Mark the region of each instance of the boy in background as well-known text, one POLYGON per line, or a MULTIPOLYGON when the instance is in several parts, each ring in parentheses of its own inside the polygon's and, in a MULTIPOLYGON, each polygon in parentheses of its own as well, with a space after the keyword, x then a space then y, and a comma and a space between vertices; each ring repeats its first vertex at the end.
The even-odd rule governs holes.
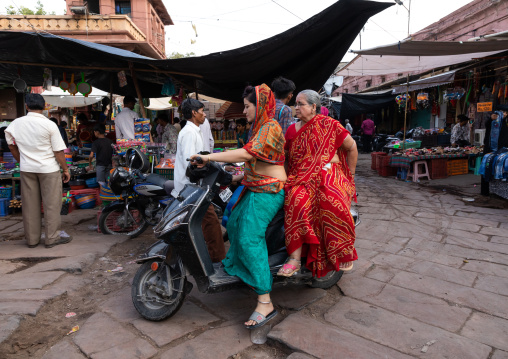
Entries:
POLYGON ((97 181, 101 186, 105 186, 107 178, 108 173, 112 166, 112 157, 113 153, 112 142, 111 140, 105 137, 105 124, 96 124, 94 127, 94 134, 97 139, 93 142, 92 147, 89 158, 89 165, 88 169, 91 170, 92 168, 92 162, 95 153, 96 159, 96 171, 97 181))
POLYGON ((247 144, 248 140, 248 129, 247 131, 246 126, 247 122, 246 119, 243 118, 236 121, 237 127, 237 147, 242 149, 244 145, 247 144))

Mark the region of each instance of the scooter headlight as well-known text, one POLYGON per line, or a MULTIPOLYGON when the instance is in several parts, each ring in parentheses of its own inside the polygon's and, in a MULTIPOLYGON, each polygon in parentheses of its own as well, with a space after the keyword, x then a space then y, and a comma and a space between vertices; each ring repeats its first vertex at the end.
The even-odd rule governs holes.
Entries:
POLYGON ((189 212, 185 211, 181 213, 172 218, 160 229, 159 233, 155 233, 159 236, 163 235, 175 228, 181 224, 182 224, 188 213, 189 212))

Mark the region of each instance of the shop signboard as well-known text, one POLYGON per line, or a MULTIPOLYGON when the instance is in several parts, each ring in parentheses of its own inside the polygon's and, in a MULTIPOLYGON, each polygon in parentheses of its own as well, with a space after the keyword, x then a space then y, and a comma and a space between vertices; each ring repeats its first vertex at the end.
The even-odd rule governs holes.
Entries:
POLYGON ((477 103, 477 112, 488 112, 492 111, 493 103, 491 102, 484 102, 482 103, 477 103))

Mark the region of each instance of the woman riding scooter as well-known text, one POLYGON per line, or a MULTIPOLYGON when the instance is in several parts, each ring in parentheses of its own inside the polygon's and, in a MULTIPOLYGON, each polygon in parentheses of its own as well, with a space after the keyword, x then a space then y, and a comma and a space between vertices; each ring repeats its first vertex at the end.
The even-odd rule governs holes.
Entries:
POLYGON ((191 160, 196 161, 199 156, 204 163, 197 166, 202 166, 210 161, 231 162, 245 162, 245 177, 242 183, 245 188, 230 217, 227 226, 231 246, 224 261, 225 271, 230 275, 239 277, 258 294, 258 303, 256 309, 245 324, 246 328, 251 329, 262 326, 272 319, 278 314, 271 301, 270 294, 272 287, 272 278, 268 261, 268 254, 265 238, 266 229, 271 221, 284 204, 284 183, 287 177, 284 168, 284 137, 280 125, 273 119, 275 112, 275 101, 273 93, 266 84, 254 87, 248 86, 245 90, 243 95, 245 108, 244 112, 248 122, 252 124, 253 129, 251 139, 242 149, 202 156, 198 155, 191 156, 191 160))

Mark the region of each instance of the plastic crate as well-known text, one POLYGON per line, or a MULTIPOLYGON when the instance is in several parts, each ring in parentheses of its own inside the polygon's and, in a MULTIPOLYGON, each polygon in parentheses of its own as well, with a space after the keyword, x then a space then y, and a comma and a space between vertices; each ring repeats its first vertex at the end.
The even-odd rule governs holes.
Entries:
POLYGON ((400 143, 400 147, 399 148, 407 149, 412 148, 420 148, 421 146, 421 141, 415 141, 417 140, 410 142, 406 142, 400 143))
POLYGON ((172 168, 155 168, 155 173, 164 177, 169 180, 174 180, 174 169, 172 168))
POLYGON ((371 153, 371 169, 376 170, 377 170, 377 156, 380 155, 386 155, 386 153, 382 152, 375 152, 371 153))
POLYGON ((445 158, 441 159, 432 159, 428 161, 429 165, 429 170, 430 178, 432 179, 436 179, 447 178, 448 176, 448 160, 445 158))
POLYGON ((379 169, 383 166, 382 161, 383 158, 388 156, 387 155, 386 153, 378 153, 378 155, 376 155, 376 170, 379 171, 379 169))
POLYGON ((12 187, 7 187, 3 188, 0 188, 0 198, 11 198, 12 196, 12 187))
POLYGON ((447 172, 448 176, 467 174, 469 170, 468 167, 468 159, 455 159, 453 160, 448 160, 447 165, 447 172))

